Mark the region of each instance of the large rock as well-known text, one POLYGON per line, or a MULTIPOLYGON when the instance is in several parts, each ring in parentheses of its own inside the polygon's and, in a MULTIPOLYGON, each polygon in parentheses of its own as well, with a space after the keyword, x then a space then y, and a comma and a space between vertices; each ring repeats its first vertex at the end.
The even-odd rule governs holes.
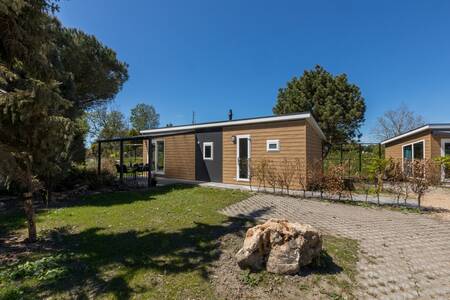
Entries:
POLYGON ((295 274, 299 272, 300 267, 310 264, 315 257, 319 256, 322 249, 322 239, 320 233, 309 224, 290 223, 286 220, 275 219, 271 219, 265 223, 251 228, 247 231, 243 247, 236 255, 237 262, 240 267, 244 269, 259 270, 265 268, 270 272, 280 274, 295 274))

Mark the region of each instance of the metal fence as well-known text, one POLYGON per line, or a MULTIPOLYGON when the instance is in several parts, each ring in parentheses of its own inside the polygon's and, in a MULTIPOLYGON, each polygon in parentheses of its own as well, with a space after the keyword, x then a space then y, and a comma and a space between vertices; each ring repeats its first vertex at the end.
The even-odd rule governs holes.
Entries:
POLYGON ((326 170, 333 165, 342 165, 345 169, 346 175, 350 177, 361 176, 366 176, 368 172, 368 167, 374 158, 380 158, 384 157, 384 148, 381 144, 375 143, 349 143, 347 144, 339 144, 330 146, 326 151, 323 162, 324 166, 324 170, 326 170))
POLYGON ((153 185, 152 176, 152 170, 151 163, 149 164, 146 159, 144 161, 144 154, 151 159, 151 147, 145 147, 149 149, 144 149, 143 141, 147 141, 151 145, 150 137, 140 136, 131 137, 103 140, 98 140, 92 152, 95 156, 95 162, 97 165, 97 173, 99 174, 104 173, 113 174, 121 185, 122 184, 133 186, 147 186, 149 187, 153 185))

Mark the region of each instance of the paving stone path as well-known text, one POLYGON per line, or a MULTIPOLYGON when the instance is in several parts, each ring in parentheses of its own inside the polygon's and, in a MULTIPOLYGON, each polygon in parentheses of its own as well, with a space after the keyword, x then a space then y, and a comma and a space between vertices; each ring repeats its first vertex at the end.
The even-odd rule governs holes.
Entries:
POLYGON ((358 299, 450 299, 450 221, 443 221, 434 219, 428 216, 411 213, 404 213, 382 209, 361 207, 313 200, 301 200, 296 198, 259 194, 226 208, 221 212, 229 216, 236 216, 243 215, 262 220, 270 218, 285 218, 291 221, 296 221, 310 224, 318 228, 325 234, 332 234, 359 240, 360 244, 360 258, 358 264, 358 278, 359 288, 357 292, 358 299))

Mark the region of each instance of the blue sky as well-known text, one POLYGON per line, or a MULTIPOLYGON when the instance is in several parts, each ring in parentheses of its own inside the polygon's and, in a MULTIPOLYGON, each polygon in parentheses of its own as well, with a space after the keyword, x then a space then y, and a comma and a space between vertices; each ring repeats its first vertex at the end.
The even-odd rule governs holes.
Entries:
POLYGON ((362 129, 365 141, 371 141, 370 130, 375 124, 376 118, 386 110, 396 108, 403 102, 413 110, 421 113, 428 122, 450 122, 450 1, 344 1, 308 1, 192 0, 188 1, 110 0, 61 0, 58 16, 65 26, 78 28, 95 36, 118 53, 119 58, 129 64, 130 78, 111 106, 128 114, 131 107, 141 102, 153 104, 161 116, 161 125, 190 123, 195 110, 197 122, 225 120, 228 109, 232 108, 236 118, 270 115, 276 99, 278 88, 285 86, 288 80, 319 64, 334 74, 346 73, 350 81, 360 87, 367 104, 366 121, 362 129))

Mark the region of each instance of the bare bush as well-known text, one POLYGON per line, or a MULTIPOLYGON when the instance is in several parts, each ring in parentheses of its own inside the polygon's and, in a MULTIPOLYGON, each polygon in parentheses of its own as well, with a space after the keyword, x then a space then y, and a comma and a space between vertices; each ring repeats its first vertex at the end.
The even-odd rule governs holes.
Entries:
POLYGON ((261 186, 262 186, 264 190, 266 189, 267 177, 268 162, 266 158, 264 158, 256 162, 255 163, 254 172, 255 177, 258 182, 258 190, 260 190, 261 186))
POLYGON ((434 161, 426 159, 422 160, 416 160, 412 161, 412 176, 408 178, 411 185, 411 190, 417 195, 418 205, 421 208, 421 201, 424 196, 431 186, 440 184, 441 178, 440 169, 440 165, 434 161))
POLYGON ((322 161, 315 161, 312 166, 312 168, 308 168, 307 179, 308 184, 308 188, 312 190, 313 191, 319 191, 320 193, 320 199, 323 199, 323 195, 324 191, 326 188, 326 177, 323 171, 322 161))
POLYGON ((345 182, 344 177, 345 169, 343 166, 337 165, 333 165, 329 167, 329 168, 326 175, 326 191, 332 195, 337 195, 339 200, 341 200, 342 195, 345 191, 345 182))
POLYGON ((306 169, 306 165, 304 161, 299 158, 296 158, 295 163, 295 171, 297 175, 296 177, 298 185, 303 192, 303 197, 306 198, 306 190, 308 189, 307 182, 308 184, 306 169))
POLYGON ((267 163, 267 171, 266 176, 267 182, 272 188, 274 193, 276 192, 276 188, 279 181, 279 176, 278 172, 277 167, 274 161, 270 160, 268 160, 267 163))
POLYGON ((407 178, 403 170, 403 167, 400 161, 391 160, 387 168, 387 180, 389 183, 391 191, 396 195, 397 204, 400 205, 400 199, 402 196, 405 197, 405 202, 407 196, 408 188, 408 184, 404 185, 407 183, 407 178))
POLYGON ((283 187, 285 188, 288 195, 289 195, 290 191, 290 189, 292 185, 296 171, 296 166, 294 162, 285 158, 281 161, 281 163, 279 175, 279 182, 282 189, 283 191, 283 187))

